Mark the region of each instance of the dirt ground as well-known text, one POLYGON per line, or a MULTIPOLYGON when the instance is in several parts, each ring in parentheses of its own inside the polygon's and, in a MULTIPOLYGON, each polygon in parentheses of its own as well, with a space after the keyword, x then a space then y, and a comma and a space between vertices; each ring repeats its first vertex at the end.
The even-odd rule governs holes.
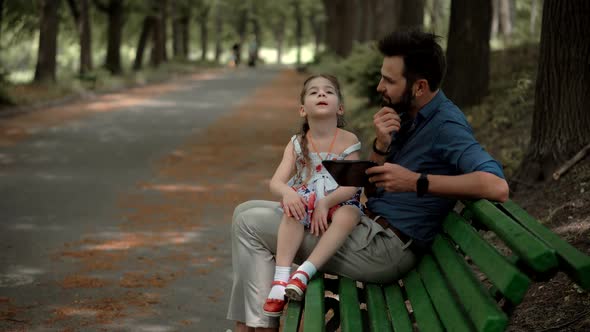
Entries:
MULTIPOLYGON (((512 199, 579 250, 590 255, 590 192, 590 161, 586 158, 559 180, 535 185, 517 184, 518 190, 512 194, 512 199)), ((590 331, 590 294, 582 290, 569 280, 564 273, 559 273, 549 281, 535 283, 530 288, 522 304, 518 306, 512 317, 509 331, 590 331)))
MULTIPOLYGON (((190 223, 191 215, 202 213, 203 207, 223 209, 226 223, 230 223, 232 207, 245 200, 271 198, 266 188, 270 177, 281 156, 284 145, 297 129, 297 96, 304 76, 288 70, 236 108, 234 112, 216 122, 205 132, 190 138, 186 145, 172 152, 155 166, 164 182, 176 184, 143 183, 137 185, 148 191, 157 191, 164 199, 158 205, 145 196, 121 197, 120 204, 123 210, 131 211, 121 229, 131 231, 141 225, 168 235, 157 237, 132 237, 113 242, 97 238, 87 238, 78 243, 64 244, 64 248, 54 256, 55 260, 72 262, 78 269, 57 286, 66 289, 120 287, 127 290, 121 298, 90 299, 80 298, 70 307, 57 308, 45 323, 47 328, 70 319, 72 312, 94 311, 100 313, 71 323, 80 326, 99 328, 129 315, 150 315, 160 300, 155 292, 135 291, 139 287, 157 290, 176 278, 182 278, 181 271, 165 271, 161 273, 127 274, 118 281, 90 278, 86 275, 91 271, 124 269, 120 262, 127 257, 105 256, 105 251, 79 249, 109 247, 144 248, 155 247, 163 241, 184 241, 182 232, 193 230, 195 226, 190 223), (198 182, 202 186, 183 186, 177 184, 198 182)), ((590 166, 587 157, 560 180, 541 184, 518 184, 518 191, 512 193, 512 199, 580 250, 590 255, 590 166)), ((550 280, 533 284, 522 304, 518 306, 511 319, 508 331, 590 331, 590 295, 577 287, 562 273, 550 280)), ((71 119, 74 107, 67 107, 52 112, 34 113, 6 121, 0 127, 0 146, 16 144, 32 132, 30 128, 48 126, 71 119)), ((0 296, 0 320, 26 320, 22 314, 31 308, 12 305, 11 299, 0 296)), ((174 256, 152 259, 144 256, 141 262, 147 271, 164 261, 174 260, 186 265, 190 257, 181 252, 174 256)), ((210 264, 199 272, 205 275, 220 262, 212 254, 206 258, 210 264)), ((219 301, 220 296, 228 296, 227 290, 214 290, 208 297, 210 301, 219 301)), ((154 91, 136 90, 136 98, 148 97, 154 91)), ((133 97, 117 100, 122 103, 133 103, 133 97)), ((188 329, 194 323, 184 322, 188 329)), ((118 255, 127 255, 126 249, 118 255)), ((161 92, 166 90, 166 85, 162 85, 161 92)), ((108 112, 107 108, 95 110, 108 112)))

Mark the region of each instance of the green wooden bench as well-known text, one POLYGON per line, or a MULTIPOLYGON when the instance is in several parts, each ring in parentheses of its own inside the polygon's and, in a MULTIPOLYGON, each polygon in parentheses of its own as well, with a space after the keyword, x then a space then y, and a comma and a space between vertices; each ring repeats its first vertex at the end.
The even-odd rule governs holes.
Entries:
POLYGON ((541 224, 513 202, 509 201, 503 204, 493 203, 486 200, 481 200, 474 202, 465 202, 461 213, 451 212, 446 218, 443 225, 444 232, 435 239, 430 254, 424 256, 417 266, 398 282, 387 285, 362 283, 346 278, 326 275, 322 278, 311 279, 304 302, 289 302, 283 324, 283 332, 337 330, 346 331, 412 331, 416 328, 421 331, 504 331, 508 323, 508 317, 512 311, 522 300, 532 280, 547 280, 559 271, 563 271, 584 290, 590 289, 590 257, 580 252, 541 224))

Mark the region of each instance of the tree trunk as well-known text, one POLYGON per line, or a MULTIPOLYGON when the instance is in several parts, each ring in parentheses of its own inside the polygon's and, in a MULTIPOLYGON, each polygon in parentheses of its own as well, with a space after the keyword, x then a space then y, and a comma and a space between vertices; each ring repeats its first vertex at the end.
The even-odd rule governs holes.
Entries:
POLYGON ((559 165, 573 156, 590 142, 590 77, 590 32, 587 21, 590 16, 590 1, 582 0, 559 1, 555 0, 544 0, 537 80, 535 90, 535 101, 530 143, 525 157, 520 166, 517 177, 529 181, 550 179, 552 174, 559 165))
POLYGON ((3 16, 4 0, 0 0, 0 41, 2 40, 1 35, 2 22, 3 16))
POLYGON ((367 23, 369 19, 369 14, 371 2, 364 0, 366 1, 361 1, 358 7, 358 35, 356 39, 358 42, 362 43, 368 40, 367 36, 368 36, 367 30, 369 25, 367 23))
POLYGON ((324 0, 324 6, 326 10, 327 19, 326 24, 326 30, 327 34, 326 39, 326 46, 328 50, 341 57, 345 57, 350 54, 353 44, 353 40, 357 27, 356 28, 355 1, 353 0, 324 0))
POLYGON ((201 17, 200 21, 199 22, 201 38, 201 61, 205 61, 207 57, 208 47, 208 30, 207 17, 201 17))
POLYGON ((160 23, 161 34, 160 39, 161 37, 160 46, 161 50, 160 51, 163 62, 168 62, 168 54, 167 50, 168 40, 168 31, 167 27, 168 23, 168 0, 161 0, 161 25, 160 23))
POLYGON ((399 28, 399 20, 401 8, 401 0, 376 0, 376 16, 375 23, 376 27, 375 32, 375 39, 379 39, 385 35, 399 28))
POLYGON ((479 103, 488 92, 489 78, 489 73, 491 14, 491 4, 489 0, 453 0, 451 6, 451 13, 447 52, 447 61, 448 65, 447 76, 444 86, 445 92, 456 105, 463 107, 479 103))
POLYGON ((108 37, 107 56, 106 54, 105 68, 115 75, 120 74, 122 70, 120 50, 122 36, 123 18, 123 0, 110 0, 107 8, 108 20, 108 29, 107 33, 108 37))
POLYGON ((68 4, 75 22, 78 34, 80 47, 80 62, 79 71, 80 75, 84 75, 88 72, 92 70, 92 65, 91 36, 91 26, 89 18, 89 0, 79 0, 80 7, 78 7, 78 3, 74 0, 68 0, 68 4))
POLYGON ((158 67, 165 60, 164 56, 165 56, 164 32, 163 25, 163 7, 162 7, 165 3, 158 0, 154 0, 153 4, 154 12, 153 36, 153 40, 151 52, 150 63, 153 67, 158 67))
POLYGON ((512 32, 512 9, 510 0, 499 0, 499 8, 500 26, 500 30, 502 35, 507 41, 510 39, 512 32))
POLYGON ((274 34, 277 46, 277 64, 281 64, 282 62, 282 56, 284 37, 285 33, 285 28, 284 24, 280 24, 279 20, 279 24, 275 25, 274 30, 274 34))
POLYGON ((236 28, 236 31, 239 37, 239 43, 240 49, 242 48, 245 42, 247 29, 248 15, 248 11, 247 7, 243 6, 240 10, 239 16, 236 28))
POLYGON ((401 9, 399 13, 399 28, 415 28, 419 29, 423 28, 424 22, 424 12, 425 0, 401 0, 401 9))
POLYGON ((172 14, 172 44, 173 58, 182 58, 184 53, 182 49, 182 38, 181 19, 183 12, 184 8, 175 1, 171 1, 170 4, 171 7, 170 10, 172 14))
POLYGON ((60 2, 59 0, 43 0, 41 3, 41 13, 39 38, 38 57, 35 71, 34 82, 41 82, 56 81, 56 59, 57 47, 58 21, 57 13, 60 2))
POLYGON ((181 23, 180 18, 174 18, 172 21, 172 36, 173 58, 182 58, 184 53, 182 47, 183 47, 182 42, 182 34, 181 23))
POLYGON ((89 14, 90 5, 89 0, 80 0, 80 20, 81 18, 80 27, 80 76, 85 74, 93 69, 92 58, 92 41, 91 24, 89 14))
POLYGON ((530 23, 529 30, 530 34, 533 35, 535 34, 537 17, 538 4, 538 0, 532 0, 531 9, 530 23))
POLYGON ((296 65, 298 69, 301 65, 301 54, 303 34, 303 16, 300 4, 298 0, 293 3, 294 7, 295 25, 295 31, 296 53, 296 65))
MULTIPOLYGON (((0 0, 0 56, 5 49, 2 46, 2 18, 4 14, 4 0, 0 0)), ((0 82, 1 84, 4 80, 7 73, 2 61, 2 58, 0 57, 0 82)), ((0 104, 7 104, 8 100, 7 99, 2 92, 2 87, 0 87, 0 104)))
POLYGON ((215 32, 215 63, 219 63, 221 59, 222 49, 222 45, 223 23, 223 18, 219 2, 218 0, 215 5, 215 16, 214 20, 215 32))
POLYGON ((444 5, 442 0, 432 0, 432 6, 430 15, 431 19, 431 28, 434 33, 440 34, 442 22, 443 22, 444 10, 444 5))
POLYGON ((500 4, 499 0, 492 0, 492 10, 491 33, 491 38, 496 38, 498 34, 500 22, 500 4))
POLYGON ((372 40, 376 39, 376 10, 377 0, 367 0, 362 2, 366 7, 365 14, 366 18, 364 21, 365 26, 364 30, 365 34, 363 38, 365 41, 372 40))
POLYGON ((198 17, 200 34, 201 48, 201 60, 204 61, 207 59, 209 40, 208 41, 209 36, 208 23, 211 6, 205 3, 201 3, 198 9, 198 17))
POLYGON ((319 20, 318 16, 314 13, 312 13, 309 17, 309 21, 311 29, 313 33, 314 39, 314 59, 318 56, 322 39, 322 26, 323 26, 319 21, 319 20))
POLYGON ((277 46, 277 64, 282 64, 283 43, 284 36, 279 36, 276 38, 277 46))
POLYGON ((147 43, 152 32, 155 24, 155 18, 151 15, 147 15, 144 19, 141 33, 138 42, 136 51, 136 55, 133 66, 133 70, 140 70, 143 65, 143 57, 147 43))
POLYGON ((182 44, 183 55, 184 59, 189 59, 190 51, 190 14, 186 14, 181 18, 182 44))

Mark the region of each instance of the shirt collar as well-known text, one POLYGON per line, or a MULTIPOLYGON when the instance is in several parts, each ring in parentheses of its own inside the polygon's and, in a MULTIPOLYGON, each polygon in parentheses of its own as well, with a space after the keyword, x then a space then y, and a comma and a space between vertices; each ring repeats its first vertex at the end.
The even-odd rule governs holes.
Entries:
POLYGON ((425 105, 421 108, 417 115, 416 120, 419 122, 432 116, 435 111, 439 109, 439 107, 447 98, 445 94, 439 89, 435 96, 425 105))

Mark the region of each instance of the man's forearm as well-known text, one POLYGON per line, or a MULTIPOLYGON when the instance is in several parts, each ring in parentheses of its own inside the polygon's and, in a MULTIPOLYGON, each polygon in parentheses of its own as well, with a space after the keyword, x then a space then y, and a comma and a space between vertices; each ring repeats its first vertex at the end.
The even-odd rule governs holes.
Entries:
POLYGON ((429 184, 428 193, 439 196, 450 197, 460 199, 490 199, 488 200, 503 202, 507 200, 509 195, 509 190, 507 182, 503 179, 491 173, 480 171, 472 173, 454 176, 432 175, 428 175, 429 184))

